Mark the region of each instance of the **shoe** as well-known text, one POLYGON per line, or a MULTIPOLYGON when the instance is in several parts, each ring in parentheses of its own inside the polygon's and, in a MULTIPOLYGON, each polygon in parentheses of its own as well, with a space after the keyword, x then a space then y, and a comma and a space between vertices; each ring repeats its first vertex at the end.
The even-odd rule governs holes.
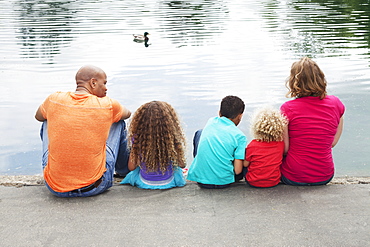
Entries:
POLYGON ((117 173, 116 172, 113 176, 114 178, 118 178, 122 179, 126 177, 117 173))

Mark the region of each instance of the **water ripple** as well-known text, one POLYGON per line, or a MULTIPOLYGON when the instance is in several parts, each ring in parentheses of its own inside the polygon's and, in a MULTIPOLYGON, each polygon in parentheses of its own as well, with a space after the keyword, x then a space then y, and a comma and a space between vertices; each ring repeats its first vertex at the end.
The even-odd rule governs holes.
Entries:
MULTIPOLYGON (((368 145, 352 137, 369 134, 356 132, 358 126, 365 126, 370 120, 365 107, 369 102, 370 62, 370 15, 369 4, 364 0, 341 1, 303 0, 278 0, 256 1, 234 0, 159 0, 155 1, 143 0, 79 0, 11 0, 0 2, 0 61, 3 93, 0 102, 0 114, 10 120, 0 120, 0 134, 4 137, 0 144, 4 156, 12 157, 40 149, 37 135, 39 124, 33 120, 34 111, 47 95, 57 90, 70 91, 74 89, 74 76, 77 69, 84 64, 94 64, 104 68, 108 76, 108 94, 133 110, 146 101, 156 99, 169 101, 181 114, 186 124, 190 143, 192 132, 203 125, 209 116, 217 115, 219 100, 227 94, 239 95, 246 103, 246 115, 261 105, 270 104, 277 107, 286 100, 284 83, 292 61, 304 56, 313 57, 323 69, 329 82, 328 91, 342 97, 348 107, 348 119, 356 119, 356 123, 348 123, 348 134, 344 133, 344 142, 348 144, 339 153, 341 162, 339 172, 346 173, 346 163, 361 163, 361 154, 367 153, 368 145), (133 42, 132 33, 151 32, 148 44, 133 42), (351 153, 347 157, 341 153, 351 153), (359 148, 356 143, 363 143, 359 148)), ((39 157, 30 155, 30 162, 37 164, 39 157)), ((248 132, 246 119, 239 128, 248 132)), ((9 166, 0 163, 0 167, 9 166)))

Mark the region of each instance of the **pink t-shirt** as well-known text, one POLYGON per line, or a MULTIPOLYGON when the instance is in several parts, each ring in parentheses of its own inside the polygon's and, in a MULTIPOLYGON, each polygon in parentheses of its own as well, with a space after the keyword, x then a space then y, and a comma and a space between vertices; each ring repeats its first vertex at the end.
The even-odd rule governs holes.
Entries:
POLYGON ((289 128, 289 150, 282 163, 281 170, 283 176, 295 182, 308 183, 312 183, 325 181, 331 178, 334 173, 334 164, 332 156, 332 145, 340 119, 344 113, 345 108, 342 102, 336 96, 327 96, 322 100, 318 97, 308 96, 292 100, 285 103, 281 106, 281 110, 287 117, 289 121, 288 130, 289 128))

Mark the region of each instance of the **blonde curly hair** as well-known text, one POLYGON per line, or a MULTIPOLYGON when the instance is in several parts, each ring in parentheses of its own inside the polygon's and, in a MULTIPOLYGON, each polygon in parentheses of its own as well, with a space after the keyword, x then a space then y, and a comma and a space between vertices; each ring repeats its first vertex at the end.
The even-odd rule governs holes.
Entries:
POLYGON ((256 110, 252 118, 251 127, 251 132, 254 137, 257 141, 269 142, 274 141, 283 141, 283 134, 285 126, 288 124, 287 118, 278 110, 268 107, 260 109, 256 110))
POLYGON ((324 74, 317 64, 314 61, 307 57, 304 57, 298 61, 293 63, 291 68, 290 75, 286 82, 286 86, 289 91, 286 96, 289 97, 297 97, 297 98, 309 96, 317 96, 321 99, 325 98, 326 94, 327 94, 326 90, 327 82, 324 74))
POLYGON ((144 163, 148 172, 155 172, 159 170, 163 173, 167 170, 169 165, 184 167, 185 165, 185 139, 178 115, 171 105, 162 101, 151 101, 139 107, 139 108, 135 113, 129 127, 129 139, 131 144, 132 162, 135 164, 140 164, 144 163))

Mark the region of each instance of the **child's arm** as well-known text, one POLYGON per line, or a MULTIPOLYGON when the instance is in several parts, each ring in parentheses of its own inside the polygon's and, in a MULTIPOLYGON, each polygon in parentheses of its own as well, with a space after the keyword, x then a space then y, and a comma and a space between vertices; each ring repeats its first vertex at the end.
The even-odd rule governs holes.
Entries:
POLYGON ((247 152, 248 154, 249 144, 245 150, 245 159, 243 161, 243 165, 244 167, 248 167, 250 165, 250 161, 247 161, 247 156, 248 158, 247 152))
POLYGON ((338 124, 336 135, 335 133, 333 144, 332 142, 332 147, 334 147, 338 142, 342 133, 343 129, 343 115, 340 119, 339 126, 338 124))
POLYGON ((235 174, 240 174, 242 172, 243 166, 243 160, 237 159, 236 158, 233 162, 234 166, 234 170, 235 174))
POLYGON ((286 125, 284 129, 283 135, 284 147, 284 155, 286 155, 289 149, 289 139, 288 126, 286 125))
POLYGON ((243 166, 246 167, 248 167, 250 164, 250 162, 246 160, 243 161, 243 166))
POLYGON ((182 162, 180 162, 179 165, 180 168, 185 168, 186 166, 186 164, 182 162))
POLYGON ((128 167, 130 171, 135 170, 138 165, 137 162, 135 165, 133 162, 133 157, 132 159, 133 154, 131 152, 130 154, 128 163, 128 167))

